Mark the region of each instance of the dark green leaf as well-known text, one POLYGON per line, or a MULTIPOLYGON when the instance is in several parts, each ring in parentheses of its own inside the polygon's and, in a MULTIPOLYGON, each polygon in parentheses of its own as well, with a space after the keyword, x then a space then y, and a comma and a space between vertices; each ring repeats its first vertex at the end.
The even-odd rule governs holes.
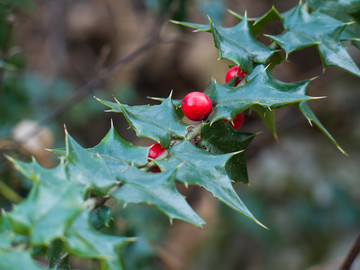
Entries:
POLYGON ((18 270, 22 269, 31 270, 42 270, 45 269, 36 264, 32 258, 31 258, 30 254, 24 251, 3 251, 5 252, 0 252, 0 269, 7 270, 18 270))
POLYGON ((66 133, 66 161, 65 167, 70 179, 84 185, 87 189, 89 188, 96 194, 104 195, 117 182, 115 176, 122 170, 128 166, 127 164, 119 160, 111 159, 106 159, 98 154, 87 151, 79 145, 66 133))
MULTIPOLYGON (((249 18, 247 19, 249 23, 251 31, 254 36, 257 36, 263 33, 263 30, 266 25, 273 21, 282 19, 281 18, 281 16, 274 6, 271 9, 262 16, 258 18, 249 18)), ((230 11, 231 14, 241 21, 246 17, 242 16, 234 11, 230 11)))
POLYGON ((138 166, 143 165, 147 163, 147 158, 149 149, 146 147, 142 147, 134 146, 120 137, 111 123, 111 127, 109 131, 99 144, 92 148, 88 149, 89 151, 100 154, 102 156, 107 156, 118 159, 127 163, 130 165, 134 164, 138 166))
POLYGON ((231 153, 244 150, 244 151, 236 155, 232 156, 230 160, 225 164, 226 171, 230 178, 234 181, 240 181, 248 184, 248 176, 246 164, 246 156, 245 151, 248 146, 252 140, 255 136, 255 134, 249 133, 241 133, 234 130, 231 126, 229 122, 225 123, 222 121, 218 121, 212 125, 208 124, 204 125, 202 129, 202 145, 205 145, 210 152, 215 153, 231 153))
POLYGON ((107 227, 109 224, 111 218, 110 211, 111 210, 110 207, 103 205, 102 205, 98 207, 91 212, 91 217, 92 223, 95 229, 98 230, 104 227, 107 227))
POLYGON ((324 67, 331 66, 336 66, 354 74, 360 77, 360 71, 344 47, 340 42, 340 35, 347 24, 337 20, 325 14, 316 12, 311 14, 307 11, 306 7, 300 2, 299 4, 288 17, 284 18, 283 25, 286 31, 286 32, 276 36, 270 34, 269 37, 278 43, 284 50, 288 54, 294 51, 313 45, 317 45, 324 67))
POLYGON ((263 121, 269 130, 270 130, 276 140, 278 138, 276 130, 275 113, 274 111, 270 110, 258 105, 255 105, 251 107, 251 110, 255 111, 260 117, 263 121))
POLYGON ((187 203, 183 196, 178 192, 175 186, 175 176, 177 171, 176 166, 174 168, 163 173, 152 173, 140 171, 141 170, 131 167, 118 177, 120 181, 126 183, 111 195, 111 196, 126 203, 141 203, 153 205, 155 206, 165 213, 171 219, 180 219, 200 227, 205 223, 192 209, 187 203))
POLYGON ((181 121, 175 110, 170 96, 159 105, 154 105, 130 106, 122 104, 99 100, 101 102, 105 105, 111 108, 110 112, 114 112, 123 113, 129 124, 136 132, 138 136, 151 138, 159 142, 164 148, 168 148, 172 137, 179 138, 184 138, 187 133, 186 126, 181 121))
POLYGON ((83 210, 83 197, 85 192, 84 188, 75 182, 68 182, 57 183, 50 178, 42 182, 36 182, 33 186, 29 195, 23 202, 15 206, 13 211, 8 214, 13 230, 18 233, 22 234, 29 235, 31 243, 35 245, 49 244, 54 238, 63 237, 64 232, 73 219, 83 210))
POLYGON ((212 85, 212 89, 207 92, 210 98, 216 106, 209 117, 212 123, 220 119, 225 119, 232 120, 237 114, 254 105, 261 105, 269 110, 283 106, 317 98, 307 96, 304 94, 310 80, 308 80, 292 83, 284 83, 273 78, 263 65, 258 65, 248 77, 249 81, 244 85, 240 87, 228 87, 213 83, 212 85))
MULTIPOLYGON (((119 253, 122 248, 133 240, 132 238, 112 236, 101 233, 95 230, 91 224, 90 211, 84 211, 71 225, 66 232, 65 247, 70 253, 82 258, 96 259, 110 262, 108 263, 115 262, 119 265, 119 253)), ((114 269, 109 267, 107 269, 114 269)))
POLYGON ((309 121, 310 125, 314 124, 331 140, 334 144, 343 154, 347 155, 345 151, 341 148, 333 137, 322 124, 316 116, 312 111, 308 105, 307 102, 301 102, 298 106, 299 109, 307 119, 309 121))
POLYGON ((188 141, 184 141, 169 149, 171 157, 168 161, 157 162, 166 171, 173 169, 172 168, 180 166, 176 175, 176 179, 186 185, 195 185, 202 186, 213 194, 217 198, 240 213, 251 219, 260 225, 263 226, 252 214, 247 208, 238 196, 232 186, 231 181, 225 170, 225 165, 227 161, 238 153, 218 154, 214 154, 198 148, 194 146, 188 141))
POLYGON ((266 63, 267 61, 275 51, 272 50, 266 46, 257 41, 251 34, 248 22, 246 18, 233 27, 225 28, 226 27, 216 26, 210 21, 211 33, 212 31, 215 47, 219 50, 220 58, 225 59, 231 60, 241 67, 242 70, 246 72, 251 72, 253 67, 252 64, 253 62, 258 63, 266 63))

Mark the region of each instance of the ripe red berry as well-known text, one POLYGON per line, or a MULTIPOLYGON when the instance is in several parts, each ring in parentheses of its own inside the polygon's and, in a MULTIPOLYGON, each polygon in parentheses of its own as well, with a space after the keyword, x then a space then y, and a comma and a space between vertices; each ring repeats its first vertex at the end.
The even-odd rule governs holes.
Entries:
MULTIPOLYGON (((152 159, 156 159, 158 157, 166 151, 166 149, 162 147, 159 143, 155 143, 151 145, 150 144, 149 149, 150 147, 148 157, 152 159)), ((150 161, 150 159, 147 160, 150 161)))
POLYGON ((212 103, 209 97, 206 95, 200 92, 192 92, 188 94, 187 94, 182 101, 181 106, 183 112, 186 117, 191 120, 195 121, 199 121, 204 119, 209 115, 212 110, 212 103))
POLYGON ((243 72, 239 66, 234 66, 228 70, 226 74, 225 79, 226 83, 230 81, 235 75, 236 77, 235 82, 235 86, 240 83, 243 78, 245 78, 246 72, 243 72), (242 78, 237 78, 240 77, 242 78))
MULTIPOLYGON (((230 124, 234 130, 238 130, 243 124, 244 120, 244 113, 239 113, 239 114, 234 117, 234 118, 230 123, 230 124)), ((225 119, 222 120, 225 122, 227 122, 227 120, 225 119)))
MULTIPOLYGON (((150 144, 149 149, 150 147, 148 157, 149 157, 148 161, 150 162, 151 161, 150 158, 152 159, 156 159, 158 157, 166 151, 166 149, 162 147, 159 143, 156 143, 151 145, 150 144)), ((160 168, 157 166, 154 168, 150 171, 156 173, 161 172, 160 168)))

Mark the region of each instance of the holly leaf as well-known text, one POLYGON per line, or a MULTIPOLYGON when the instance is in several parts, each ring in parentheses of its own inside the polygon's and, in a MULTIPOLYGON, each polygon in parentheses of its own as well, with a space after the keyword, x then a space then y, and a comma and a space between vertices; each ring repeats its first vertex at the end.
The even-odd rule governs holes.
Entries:
POLYGON ((340 36, 342 32, 347 24, 322 13, 317 12, 310 14, 301 2, 283 21, 283 25, 286 32, 276 36, 274 35, 266 35, 276 42, 283 48, 287 55, 294 51, 310 46, 316 45, 319 51, 324 67, 331 66, 336 66, 360 77, 360 71, 340 41, 340 36))
POLYGON ((77 144, 66 131, 66 162, 65 167, 70 179, 84 185, 87 189, 91 189, 91 191, 98 195, 105 195, 109 190, 112 187, 117 183, 116 175, 130 165, 117 159, 105 158, 98 154, 87 151, 78 144, 77 144))
POLYGON ((258 65, 253 72, 255 75, 250 74, 248 78, 250 80, 245 85, 238 87, 228 87, 220 85, 216 83, 212 83, 212 89, 208 89, 207 92, 210 98, 216 105, 209 117, 210 121, 212 123, 220 119, 227 119, 231 121, 236 115, 250 107, 255 105, 259 105, 268 109, 278 108, 286 105, 299 103, 306 100, 317 99, 316 97, 311 97, 304 94, 310 80, 306 80, 293 83, 285 83, 277 80, 272 77, 263 65, 258 65))
POLYGON ((242 151, 242 152, 236 155, 232 156, 226 164, 225 168, 227 173, 231 180, 236 181, 240 181, 248 184, 248 175, 246 163, 246 150, 248 146, 256 134, 248 133, 243 133, 235 131, 231 126, 229 122, 225 123, 222 121, 217 121, 213 125, 207 124, 203 125, 201 134, 202 138, 201 145, 203 145, 212 153, 217 153, 221 154, 226 153, 231 153, 235 152, 242 151))
POLYGON ((25 176, 30 176, 34 182, 33 186, 27 198, 22 202, 14 207, 12 211, 7 214, 13 230, 17 233, 29 236, 30 242, 35 245, 47 245, 55 238, 63 237, 65 231, 75 217, 83 210, 83 206, 85 191, 84 187, 75 182, 67 181, 64 167, 62 163, 54 169, 44 169, 35 162, 28 164, 18 161, 11 160, 16 164, 16 168, 22 168, 22 171, 25 172, 25 176))
POLYGON ((251 33, 246 17, 236 25, 228 28, 214 25, 210 19, 209 21, 215 46, 219 51, 220 59, 226 59, 231 60, 241 67, 242 70, 248 73, 252 72, 253 62, 258 63, 266 63, 275 51, 269 48, 256 40, 251 33))
POLYGON ((131 128, 135 130, 138 136, 151 138, 160 143, 164 148, 168 148, 172 137, 179 138, 184 138, 187 133, 186 125, 182 123, 174 108, 171 97, 171 95, 159 105, 153 105, 129 106, 118 102, 116 103, 105 101, 98 99, 101 103, 111 108, 108 112, 114 112, 123 113, 131 128))
POLYGON ((190 223, 196 226, 200 227, 205 223, 192 209, 187 203, 183 196, 177 190, 175 186, 175 176, 177 171, 176 166, 174 168, 163 173, 152 173, 144 172, 134 167, 130 167, 122 174, 117 178, 125 184, 118 189, 111 196, 126 203, 147 204, 155 206, 169 217, 171 222, 174 219, 179 219, 190 223))
POLYGON ((347 153, 341 148, 337 142, 333 137, 322 124, 320 121, 312 111, 307 103, 308 102, 302 102, 297 105, 297 106, 299 109, 309 122, 311 126, 314 124, 327 136, 338 149, 340 151, 345 155, 347 155, 347 153))
MULTIPOLYGON (((257 36, 263 33, 263 30, 266 25, 273 21, 282 19, 281 18, 281 16, 274 6, 272 6, 272 8, 262 16, 258 18, 247 18, 253 36, 257 36)), ((244 16, 240 15, 234 11, 230 10, 228 11, 240 21, 246 19, 246 15, 244 16)))
POLYGON ((43 270, 45 269, 41 267, 35 263, 28 252, 24 251, 0 251, 0 269, 13 270, 25 269, 28 270, 43 270))
MULTIPOLYGON (((69 252, 81 258, 96 259, 101 261, 102 265, 107 267, 101 269, 116 269, 109 267, 112 263, 112 262, 120 266, 119 254, 121 249, 126 245, 135 240, 134 238, 111 236, 99 232, 92 226, 91 222, 90 211, 87 210, 77 217, 66 232, 65 245, 65 249, 69 252)), ((115 268, 119 270, 123 268, 115 268)))
POLYGON ((278 134, 277 136, 275 117, 275 112, 271 110, 269 110, 263 107, 258 105, 255 105, 251 107, 251 110, 255 111, 260 117, 265 124, 268 129, 270 130, 273 135, 275 139, 278 139, 278 134))
POLYGON ((101 228, 109 226, 109 224, 111 217, 110 213, 111 209, 110 207, 103 205, 101 205, 93 210, 91 213, 91 220, 94 227, 97 230, 101 229, 101 228))
POLYGON ((238 212, 253 220, 258 224, 266 228, 252 214, 238 196, 232 186, 231 181, 226 172, 225 167, 226 162, 232 157, 239 153, 214 154, 193 146, 189 141, 184 141, 169 148, 170 158, 166 161, 157 161, 163 170, 168 171, 172 168, 180 166, 176 175, 177 180, 186 185, 195 185, 202 186, 213 194, 217 198, 238 212))
POLYGON ((142 166, 148 162, 147 159, 149 148, 147 147, 143 147, 135 146, 121 138, 118 134, 114 127, 111 121, 111 127, 106 136, 102 140, 99 144, 92 148, 86 149, 91 152, 99 154, 103 157, 105 156, 117 159, 121 161, 130 165, 142 166))

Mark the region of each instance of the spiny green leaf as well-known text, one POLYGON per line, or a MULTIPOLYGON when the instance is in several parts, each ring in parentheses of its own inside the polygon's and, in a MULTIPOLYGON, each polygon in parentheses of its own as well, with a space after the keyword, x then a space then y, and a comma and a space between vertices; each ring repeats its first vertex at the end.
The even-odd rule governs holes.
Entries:
POLYGON ((248 176, 246 162, 246 156, 245 151, 248 146, 252 140, 255 136, 255 134, 249 133, 243 133, 235 131, 231 126, 230 123, 225 123, 222 121, 218 121, 212 125, 208 124, 204 125, 202 129, 202 140, 201 145, 205 145, 210 152, 215 153, 231 153, 244 150, 244 151, 236 155, 232 156, 230 160, 225 164, 226 171, 230 178, 234 181, 240 181, 248 184, 248 176))
POLYGON ((178 192, 175 186, 175 176, 177 171, 176 166, 174 168, 163 173, 154 173, 144 172, 134 167, 130 167, 122 174, 118 177, 120 181, 126 183, 111 195, 111 196, 126 203, 143 203, 153 205, 155 206, 165 213, 171 219, 179 219, 190 223, 200 227, 205 223, 192 209, 187 203, 183 196, 178 192))
POLYGON ((186 125, 182 123, 174 108, 171 97, 171 95, 159 105, 152 105, 130 106, 122 104, 99 100, 101 102, 105 105, 111 108, 110 112, 114 112, 123 113, 129 124, 136 132, 138 136, 151 138, 159 142, 164 148, 168 148, 172 137, 179 138, 184 138, 187 133, 186 125))
POLYGON ((139 166, 143 165, 147 163, 147 158, 149 149, 147 147, 143 147, 133 146, 133 144, 129 143, 119 136, 112 123, 111 122, 111 127, 109 131, 99 144, 92 148, 86 149, 92 152, 100 154, 102 156, 107 156, 121 160, 129 164, 129 165, 133 164, 139 166))
POLYGON ((129 166, 119 160, 113 160, 106 159, 99 155, 98 154, 87 151, 75 142, 70 135, 66 134, 66 162, 65 167, 70 179, 82 184, 88 189, 90 188, 95 194, 104 195, 117 182, 115 177, 118 172, 129 166), (115 162, 118 167, 116 168, 112 162, 115 162))
POLYGON ((212 34, 214 39, 215 47, 219 50, 220 58, 225 59, 231 60, 241 67, 242 70, 248 73, 252 71, 252 62, 259 63, 266 63, 275 51, 262 44, 255 39, 251 34, 247 19, 244 19, 236 25, 228 28, 214 25, 211 20, 209 20, 212 34))
POLYGON ((163 170, 167 171, 172 169, 172 168, 180 166, 176 175, 176 179, 186 185, 195 185, 202 186, 213 194, 217 198, 240 213, 253 220, 260 225, 266 227, 257 220, 247 208, 238 196, 232 186, 231 181, 225 170, 225 165, 228 160, 237 153, 219 154, 214 154, 198 148, 194 146, 188 141, 184 141, 168 149, 170 152, 170 158, 166 161, 159 161, 157 162, 163 170))
MULTIPOLYGON (((272 6, 272 8, 262 16, 258 18, 248 18, 247 19, 249 23, 251 31, 254 36, 256 36, 260 35, 263 31, 264 27, 271 22, 276 20, 280 20, 281 16, 274 6, 272 6)), ((241 21, 247 18, 245 17, 235 12, 230 10, 229 12, 233 15, 240 21, 241 21)))
POLYGON ((111 218, 110 212, 111 208, 107 206, 103 205, 102 205, 98 207, 91 212, 91 217, 92 223, 95 229, 98 230, 106 226, 108 226, 111 218))
POLYGON ((260 105, 270 110, 275 108, 308 100, 317 98, 304 95, 303 93, 311 80, 307 80, 293 83, 285 83, 277 80, 272 77, 263 65, 258 65, 253 72, 255 75, 250 74, 248 78, 250 80, 245 85, 238 87, 228 87, 213 83, 212 85, 212 89, 207 92, 210 98, 216 106, 209 117, 212 123, 220 119, 225 119, 232 120, 237 114, 254 105, 260 105))
POLYGON ((251 107, 251 110, 255 111, 260 117, 263 121, 269 130, 270 130, 276 140, 278 138, 276 128, 275 116, 275 112, 271 110, 269 110, 263 107, 258 105, 255 105, 251 107))
POLYGON ((311 14, 307 11, 306 7, 300 2, 299 4, 288 17, 284 18, 283 25, 287 31, 277 36, 269 35, 269 37, 278 43, 284 50, 288 54, 294 51, 313 45, 317 45, 324 67, 331 66, 336 66, 356 75, 360 77, 360 71, 340 41, 340 35, 347 24, 324 14, 316 12, 311 14))
POLYGON ((28 252, 24 251, 5 251, 1 252, 0 250, 0 269, 9 270, 18 270, 22 269, 31 270, 43 270, 45 269, 41 267, 35 263, 28 252))
POLYGON ((15 206, 13 210, 8 215, 11 224, 14 231, 21 234, 29 235, 31 243, 35 245, 49 244, 54 238, 62 237, 66 228, 71 222, 83 209, 83 198, 85 194, 85 189, 76 182, 52 180, 57 178, 57 173, 64 170, 63 168, 50 170, 46 172, 46 169, 39 169, 41 166, 33 166, 36 175, 40 175, 38 179, 34 184, 27 198, 21 203, 15 206), (48 178, 44 179, 45 174, 48 178), (54 175, 52 177, 51 171, 54 175))
POLYGON ((299 109, 307 119, 309 122, 311 126, 313 122, 323 133, 324 133, 343 154, 347 155, 347 153, 341 148, 337 142, 333 137, 322 124, 316 116, 312 111, 308 105, 307 102, 301 102, 301 103, 296 106, 299 108, 299 109))
MULTIPOLYGON (((97 259, 103 261, 115 262, 119 260, 119 252, 123 247, 134 240, 133 238, 122 237, 106 235, 95 230, 91 223, 90 210, 83 212, 71 225, 66 231, 65 246, 67 251, 81 258, 97 259)), ((108 270, 112 268, 104 268, 108 270)))

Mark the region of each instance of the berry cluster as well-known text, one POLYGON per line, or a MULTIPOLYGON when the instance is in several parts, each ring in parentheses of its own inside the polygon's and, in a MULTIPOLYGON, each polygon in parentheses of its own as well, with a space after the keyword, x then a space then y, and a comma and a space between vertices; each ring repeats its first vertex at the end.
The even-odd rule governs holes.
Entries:
MULTIPOLYGON (((190 93, 185 96, 181 103, 181 108, 185 116, 189 119, 193 121, 202 121, 208 117, 212 110, 212 103, 209 97, 203 93, 194 91, 190 93)), ((239 66, 234 66, 230 68, 226 74, 225 79, 226 83, 230 82, 235 76, 235 86, 239 84, 243 78, 245 78, 246 73, 241 70, 239 66)), ((158 142, 149 146, 149 150, 148 159, 149 163, 153 158, 154 160, 164 153, 167 149, 163 148, 158 142)), ((234 130, 238 130, 242 125, 244 121, 244 113, 240 113, 234 117, 234 119, 229 123, 234 130)), ((160 167, 155 167, 151 172, 161 172, 160 167)), ((225 119, 223 119, 224 122, 229 122, 225 119)))

